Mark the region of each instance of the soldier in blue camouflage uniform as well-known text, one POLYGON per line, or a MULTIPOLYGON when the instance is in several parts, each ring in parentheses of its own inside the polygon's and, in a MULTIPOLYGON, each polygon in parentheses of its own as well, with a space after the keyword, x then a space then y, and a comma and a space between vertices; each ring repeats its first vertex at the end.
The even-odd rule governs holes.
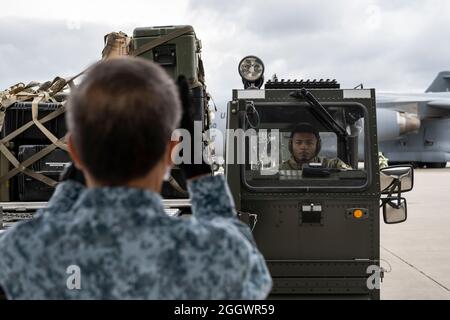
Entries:
POLYGON ((289 142, 289 150, 291 154, 291 158, 280 165, 280 170, 302 170, 303 164, 316 163, 320 163, 324 168, 345 169, 351 169, 351 167, 338 158, 331 158, 333 159, 318 156, 321 148, 321 139, 318 130, 308 123, 300 123, 292 130, 289 142))
POLYGON ((101 62, 95 66, 71 98, 68 111, 69 149, 75 164, 84 174, 87 186, 71 179, 59 184, 47 207, 39 212, 34 220, 16 225, 0 237, 0 285, 10 299, 265 299, 271 289, 272 281, 263 257, 256 247, 249 228, 238 220, 228 187, 222 176, 207 175, 206 165, 183 164, 182 168, 187 176, 193 215, 189 220, 169 216, 165 213, 160 192, 164 176, 171 163, 171 152, 177 143, 170 141, 171 131, 176 128, 180 118, 180 103, 174 82, 156 65, 139 59, 124 58, 101 62))

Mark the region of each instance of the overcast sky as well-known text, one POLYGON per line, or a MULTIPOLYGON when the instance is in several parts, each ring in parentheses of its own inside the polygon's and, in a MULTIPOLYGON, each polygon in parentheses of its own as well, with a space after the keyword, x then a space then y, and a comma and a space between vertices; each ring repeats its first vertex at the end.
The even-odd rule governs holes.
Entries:
POLYGON ((134 27, 182 24, 191 24, 202 41, 207 84, 220 109, 224 108, 231 95, 231 89, 242 87, 237 71, 237 64, 243 56, 250 54, 258 55, 266 65, 266 80, 275 73, 281 78, 336 78, 345 87, 354 87, 360 83, 384 91, 406 91, 423 92, 439 71, 450 69, 450 0, 344 0, 340 1, 310 0, 246 1, 239 0, 143 1, 136 0, 118 1, 79 0, 66 3, 46 0, 36 2, 15 0, 2 5, 0 12, 0 91, 19 81, 48 80, 57 75, 67 77, 77 73, 99 58, 103 47, 103 36, 110 31, 123 31, 131 35, 134 27))

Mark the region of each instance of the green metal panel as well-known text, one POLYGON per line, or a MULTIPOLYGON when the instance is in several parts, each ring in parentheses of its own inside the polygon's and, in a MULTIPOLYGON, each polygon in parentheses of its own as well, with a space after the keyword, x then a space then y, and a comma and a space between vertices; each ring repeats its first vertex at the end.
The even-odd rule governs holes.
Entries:
MULTIPOLYGON (((199 56, 201 49, 201 45, 194 32, 189 32, 151 50, 141 55, 141 57, 160 63, 169 74, 175 79, 176 79, 178 75, 185 75, 188 80, 195 86, 199 86, 199 79, 198 75, 199 71, 199 56), (174 55, 174 63, 161 63, 157 61, 158 57, 158 51, 162 51, 160 50, 167 51, 162 53, 174 55)), ((165 26, 163 27, 156 27, 136 28, 133 33, 133 47, 135 50, 148 43, 156 39, 187 26, 165 26)))

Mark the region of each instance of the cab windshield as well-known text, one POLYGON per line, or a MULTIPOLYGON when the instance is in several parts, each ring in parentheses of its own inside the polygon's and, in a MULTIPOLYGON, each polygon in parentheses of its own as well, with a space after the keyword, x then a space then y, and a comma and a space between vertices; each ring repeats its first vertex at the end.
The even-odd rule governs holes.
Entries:
POLYGON ((367 113, 363 105, 356 103, 339 104, 323 103, 325 110, 331 117, 332 125, 316 115, 306 104, 284 104, 256 103, 252 105, 253 112, 245 114, 243 121, 246 134, 245 147, 245 162, 242 176, 246 185, 250 188, 273 188, 277 189, 316 188, 342 188, 346 189, 366 186, 368 179, 366 158, 365 153, 366 137, 364 127, 365 118, 367 113))

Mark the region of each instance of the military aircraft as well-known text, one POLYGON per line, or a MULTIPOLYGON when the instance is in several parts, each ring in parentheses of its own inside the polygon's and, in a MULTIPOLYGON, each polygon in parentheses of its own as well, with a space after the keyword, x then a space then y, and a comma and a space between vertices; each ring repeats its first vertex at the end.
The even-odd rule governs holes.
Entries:
POLYGON ((444 168, 450 159, 450 71, 443 71, 438 74, 436 78, 424 93, 377 93, 377 120, 380 149, 389 160, 389 164, 402 163, 411 163, 417 167, 438 168, 444 168))

